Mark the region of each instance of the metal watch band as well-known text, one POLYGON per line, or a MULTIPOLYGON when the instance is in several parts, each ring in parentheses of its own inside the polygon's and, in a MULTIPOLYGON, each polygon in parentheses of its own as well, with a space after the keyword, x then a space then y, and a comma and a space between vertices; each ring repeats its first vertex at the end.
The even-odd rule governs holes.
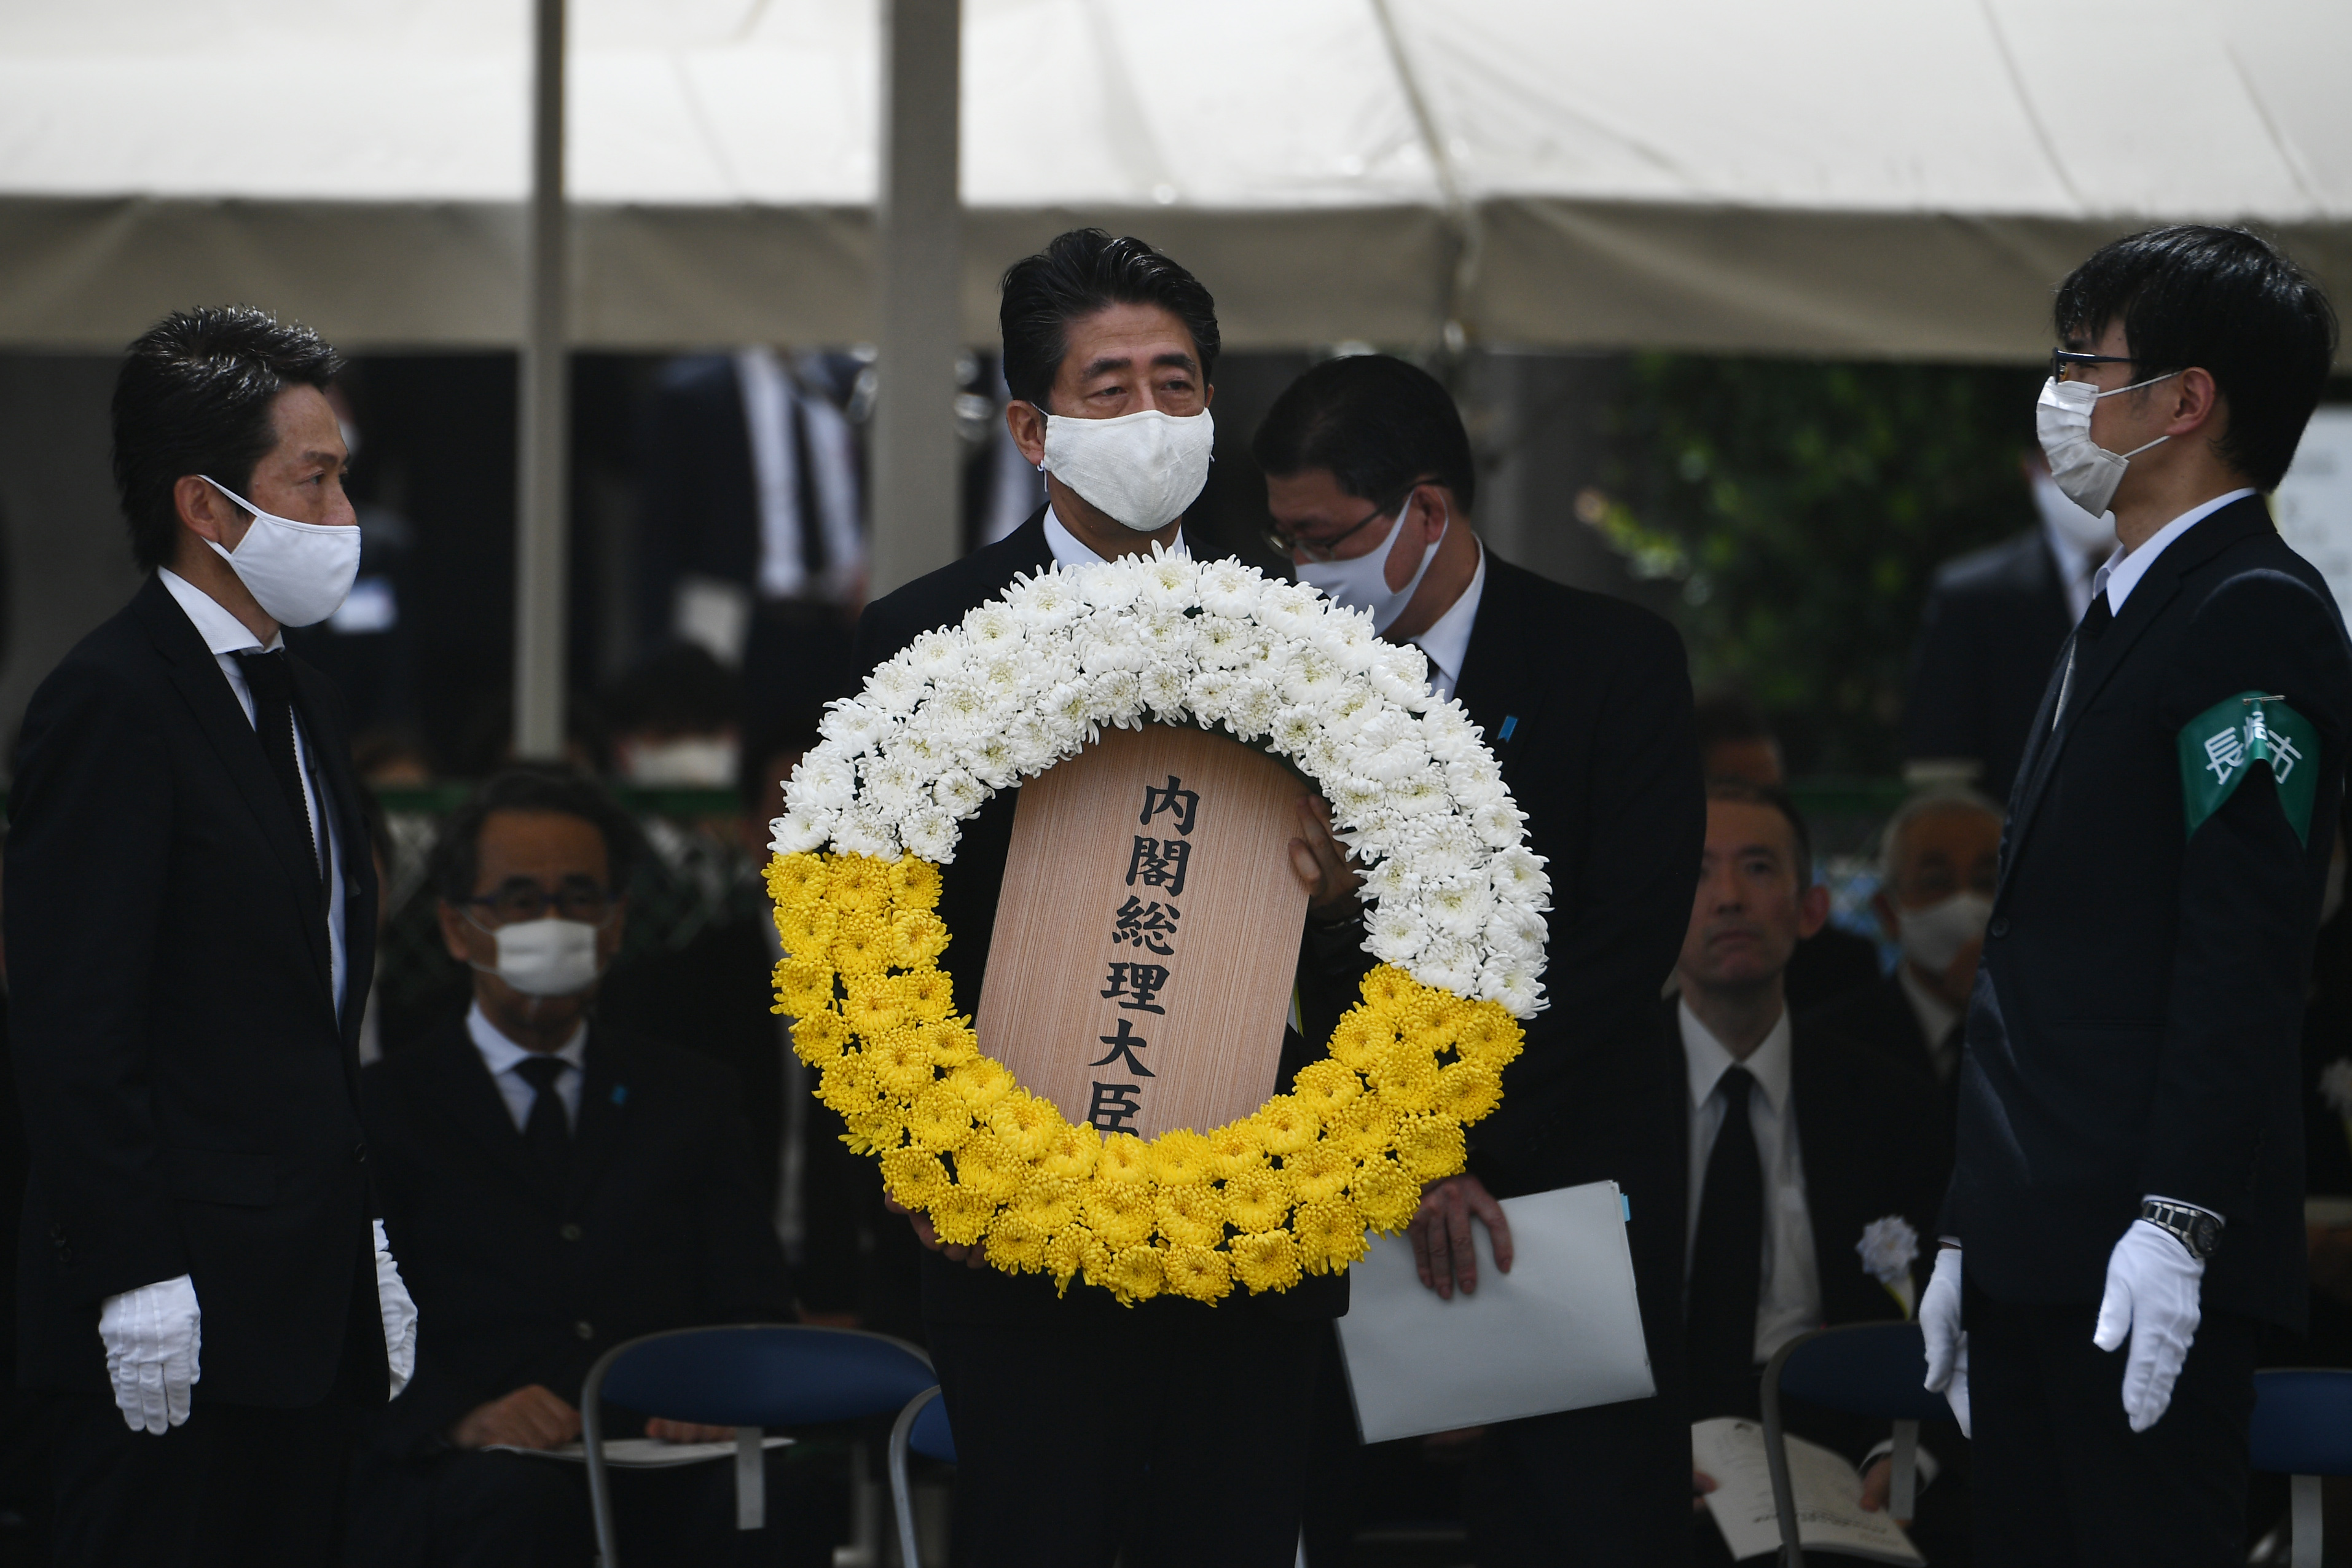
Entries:
POLYGON ((2218 1216, 2192 1205, 2148 1197, 2143 1203, 2139 1216, 2176 1237, 2198 1260, 2209 1260, 2218 1245, 2221 1223, 2218 1216))

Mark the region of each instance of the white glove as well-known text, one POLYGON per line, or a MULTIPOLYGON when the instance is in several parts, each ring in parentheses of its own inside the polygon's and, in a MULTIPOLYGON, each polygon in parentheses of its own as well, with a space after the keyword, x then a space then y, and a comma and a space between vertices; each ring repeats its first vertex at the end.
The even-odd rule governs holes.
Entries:
POLYGON ((2176 1237, 2142 1218, 2132 1223, 2112 1249, 2093 1341, 2099 1350, 2112 1352, 2124 1344, 2128 1331, 2129 1348, 2122 1382, 2122 1401, 2132 1432, 2146 1432, 2163 1416, 2200 1319, 2200 1294, 2204 1265, 2176 1237))
POLYGON ((414 1376, 415 1365, 418 1312, 405 1287, 389 1247, 382 1219, 373 1221, 374 1262, 379 1303, 390 1372, 390 1397, 397 1398, 414 1376))
POLYGON ((1961 1288, 1961 1247, 1947 1247, 1939 1248, 1930 1279, 1921 1298, 1917 1316, 1926 1342, 1927 1374, 1924 1384, 1928 1391, 1944 1393, 1964 1437, 1971 1435, 1968 1374, 1968 1336, 1962 1325, 1961 1288))
POLYGON ((160 1436, 188 1419, 193 1385, 200 1379, 200 1312, 191 1277, 184 1275, 105 1299, 98 1323, 117 1405, 131 1429, 160 1436))

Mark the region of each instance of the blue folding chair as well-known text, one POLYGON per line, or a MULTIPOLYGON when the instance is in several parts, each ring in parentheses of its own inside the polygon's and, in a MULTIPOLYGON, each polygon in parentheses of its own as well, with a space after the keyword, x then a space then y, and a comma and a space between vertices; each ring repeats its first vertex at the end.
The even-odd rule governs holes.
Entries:
POLYGON ((917 1394, 902 1409, 893 1427, 888 1447, 887 1467, 899 1541, 902 1568, 917 1568, 919 1563, 908 1463, 908 1451, 942 1462, 953 1463, 957 1456, 940 1387, 934 1386, 917 1394))
POLYGON ((1883 1322, 1827 1328, 1804 1334, 1784 1345, 1769 1362, 1761 1381, 1762 1425, 1786 1568, 1801 1568, 1803 1560, 1780 1409, 1782 1394, 1791 1394, 1826 1409, 1894 1422, 1894 1443, 1889 1513, 1899 1520, 1912 1517, 1916 1490, 1917 1431, 1920 1421, 1948 1418, 1951 1411, 1943 1395, 1927 1391, 1924 1336, 1916 1322, 1883 1322))
POLYGON ((616 1346, 595 1362, 583 1385, 581 1405, 593 1523, 601 1568, 619 1568, 604 1438, 603 1402, 677 1421, 735 1428, 735 1476, 738 1529, 764 1527, 763 1426, 845 1421, 899 1410, 911 1395, 937 1383, 926 1354, 901 1340, 861 1331, 789 1325, 743 1325, 686 1330, 646 1335, 616 1346))
POLYGON ((2256 1400, 2251 1428, 2250 1456, 2252 1469, 2291 1477, 2291 1568, 2321 1568, 2321 1477, 2352 1476, 2352 1371, 2331 1369, 2284 1369, 2256 1373, 2256 1400))

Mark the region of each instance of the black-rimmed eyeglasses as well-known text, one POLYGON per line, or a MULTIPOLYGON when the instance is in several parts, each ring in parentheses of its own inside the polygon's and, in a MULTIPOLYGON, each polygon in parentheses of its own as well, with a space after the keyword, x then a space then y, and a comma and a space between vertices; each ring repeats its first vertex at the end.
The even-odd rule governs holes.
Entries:
POLYGON ((2063 382, 2074 378, 2069 373, 2078 368, 2086 369, 2091 365, 2108 363, 2133 364, 2134 361, 2127 356, 2109 356, 2063 350, 2053 350, 2050 374, 2053 380, 2063 382))
POLYGON ((1356 523, 1334 536, 1312 540, 1290 534, 1276 525, 1265 527, 1259 535, 1265 544, 1286 562, 1302 556, 1307 563, 1323 563, 1337 559, 1339 546, 1379 519, 1397 516, 1409 502, 1412 490, 1430 481, 1426 478, 1415 480, 1394 503, 1374 509, 1356 523))
POLYGON ((611 890, 585 878, 570 878, 552 889, 528 879, 513 877, 488 894, 477 895, 466 900, 468 907, 485 911, 495 925, 517 924, 553 916, 591 924, 602 924, 612 910, 614 900, 611 890))

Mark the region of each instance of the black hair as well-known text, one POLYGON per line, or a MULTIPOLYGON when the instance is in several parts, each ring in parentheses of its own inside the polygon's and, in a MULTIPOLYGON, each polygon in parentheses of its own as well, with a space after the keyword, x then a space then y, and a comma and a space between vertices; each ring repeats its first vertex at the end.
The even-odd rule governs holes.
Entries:
POLYGON ((427 876, 438 898, 458 904, 473 897, 479 867, 479 837, 488 816, 500 811, 562 814, 581 819, 598 828, 607 850, 609 886, 616 891, 626 889, 640 853, 641 837, 635 823, 601 784, 566 765, 551 763, 515 763, 485 781, 443 824, 430 857, 427 876))
POLYGON ((1733 802, 1767 807, 1780 813, 1790 826, 1795 857, 1794 869, 1800 891, 1812 883, 1812 850, 1810 830, 1793 800, 1785 789, 1743 779, 1716 778, 1706 781, 1705 791, 1706 800, 1733 802))
POLYGON ((1777 744, 1777 738, 1765 717, 1750 698, 1735 688, 1720 688, 1699 694, 1693 707, 1694 729, 1702 755, 1718 745, 1736 742, 1765 742, 1777 744))
POLYGON ((1069 323, 1118 303, 1156 305, 1181 321, 1194 341, 1203 386, 1209 384, 1222 343, 1212 295, 1188 270, 1142 240, 1131 237, 1116 238, 1100 228, 1084 228, 1060 234, 1041 252, 1016 262, 1003 276, 1000 311, 1003 374, 1011 396, 1045 409, 1066 352, 1069 323))
POLYGON ((2109 243, 2075 268, 2056 291, 2053 316, 2059 337, 2094 340, 2120 320, 2137 381, 2199 366, 2209 372, 2228 406, 2228 426, 2217 447, 2222 459, 2261 490, 2273 489, 2284 476, 2328 376, 2337 340, 2337 320, 2324 292, 2275 246, 2245 229, 2187 225, 2151 229, 2109 243))
POLYGON ((673 734, 716 731, 739 725, 741 718, 740 680, 701 645, 683 642, 670 645, 638 663, 610 688, 604 712, 613 732, 650 731, 673 734))
POLYGON ((1417 482, 1432 481, 1447 487, 1465 511, 1475 505, 1475 472, 1467 433, 1453 398, 1432 374, 1404 361, 1388 355, 1364 354, 1329 359, 1303 374, 1278 395, 1252 440, 1252 456, 1265 473, 1280 479, 1316 468, 1328 470, 1345 493, 1391 510, 1417 482))
POLYGON ((340 355, 313 331, 247 305, 174 311, 129 345, 111 395, 112 470, 137 565, 145 571, 168 563, 176 552, 179 525, 173 490, 180 478, 201 473, 249 496, 253 470, 278 443, 271 408, 278 395, 298 384, 325 390, 343 367, 340 355))

